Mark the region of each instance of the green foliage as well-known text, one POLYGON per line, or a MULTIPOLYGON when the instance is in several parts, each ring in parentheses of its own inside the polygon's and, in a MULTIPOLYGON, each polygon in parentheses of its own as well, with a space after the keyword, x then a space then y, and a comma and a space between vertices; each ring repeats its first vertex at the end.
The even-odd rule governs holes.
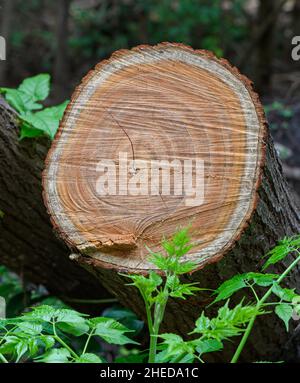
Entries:
POLYGON ((276 305, 275 309, 275 313, 277 314, 279 318, 283 320, 283 321, 285 324, 287 332, 289 328, 289 321, 291 318, 293 313, 293 309, 290 304, 285 303, 281 303, 281 304, 276 305))
POLYGON ((150 336, 150 341, 149 362, 155 362, 159 329, 164 316, 165 308, 169 297, 184 299, 200 289, 193 283, 182 283, 178 276, 182 274, 193 270, 197 265, 192 262, 181 262, 181 259, 192 247, 188 233, 188 227, 177 232, 171 240, 163 239, 162 244, 165 254, 159 253, 155 253, 148 249, 150 253, 150 260, 160 271, 164 276, 164 280, 157 272, 151 271, 148 277, 140 275, 125 275, 133 282, 129 285, 135 286, 140 292, 145 304, 150 336))
POLYGON ((251 286, 255 284, 259 286, 267 286, 272 285, 274 280, 278 279, 278 275, 274 274, 266 274, 250 272, 249 273, 241 274, 236 275, 230 279, 226 281, 216 289, 215 294, 216 292, 217 296, 213 302, 214 303, 228 298, 240 289, 251 286))
POLYGON ((269 266, 278 262, 282 260, 288 255, 298 250, 300 246, 300 236, 294 236, 296 237, 286 238, 282 240, 278 242, 280 243, 265 255, 270 257, 269 258, 265 264, 264 263, 263 270, 264 270, 269 266))
POLYGON ((144 301, 150 338, 150 349, 140 352, 137 348, 127 349, 124 345, 139 345, 132 337, 141 331, 143 324, 127 309, 118 306, 105 309, 103 317, 92 318, 66 307, 55 307, 44 304, 36 307, 18 317, 0 320, 0 358, 3 362, 32 360, 36 362, 53 363, 101 363, 106 361, 98 342, 93 344, 93 340, 97 339, 120 346, 120 353, 115 361, 120 362, 157 362, 190 363, 196 361, 204 363, 206 354, 223 350, 226 342, 239 337, 240 341, 231 361, 233 363, 237 362, 245 346, 254 324, 256 317, 274 312, 282 321, 287 331, 294 314, 300 315, 300 296, 295 290, 282 286, 282 282, 300 261, 300 236, 282 239, 277 246, 267 253, 268 258, 264 265, 263 270, 284 259, 289 255, 294 255, 290 264, 281 274, 250 272, 236 275, 219 286, 211 295, 212 303, 219 305, 216 315, 212 317, 206 313, 207 309, 201 310, 193 328, 185 340, 177 334, 167 333, 160 334, 160 327, 164 317, 165 309, 169 299, 184 299, 203 289, 198 287, 193 283, 184 283, 181 279, 181 275, 196 268, 196 263, 181 260, 193 246, 187 228, 178 231, 170 240, 163 239, 162 246, 164 253, 155 253, 150 250, 149 258, 157 270, 150 272, 148 276, 138 275, 126 275, 131 281, 130 285, 138 289, 144 301), (242 299, 237 305, 229 301, 238 292, 244 289, 249 289, 254 299, 242 299))
POLYGON ((21 83, 17 89, 5 88, 0 88, 0 93, 4 94, 7 101, 19 114, 19 117, 21 121, 21 139, 27 137, 37 137, 45 135, 53 139, 55 135, 64 112, 67 105, 68 101, 56 106, 43 109, 43 106, 40 102, 45 100, 48 96, 50 91, 50 74, 40 74, 33 77, 27 78, 21 83))
POLYGON ((121 306, 117 305, 108 308, 104 310, 102 314, 104 317, 111 318, 115 319, 126 327, 134 332, 134 335, 138 335, 142 330, 144 326, 144 322, 138 319, 137 318, 135 314, 130 310, 121 306))
POLYGON ((26 312, 21 316, 16 318, 0 320, 0 353, 2 361, 14 361, 16 362, 30 360, 47 363, 100 363, 104 361, 104 358, 96 353, 87 352, 91 338, 98 338, 112 344, 138 344, 124 334, 133 332, 112 318, 98 317, 94 318, 90 318, 86 315, 70 309, 59 309, 46 305, 41 305, 32 308, 31 312, 26 312), (70 343, 70 335, 74 337, 85 337, 85 342, 82 348, 78 351, 74 349, 70 343))

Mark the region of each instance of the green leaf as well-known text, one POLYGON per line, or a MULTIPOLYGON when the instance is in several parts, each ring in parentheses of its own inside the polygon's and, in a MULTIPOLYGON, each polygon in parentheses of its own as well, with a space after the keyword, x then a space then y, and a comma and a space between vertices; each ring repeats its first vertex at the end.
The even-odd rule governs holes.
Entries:
POLYGON ((193 347, 192 343, 188 342, 189 341, 186 342, 178 335, 171 333, 165 333, 158 336, 163 339, 163 343, 159 344, 167 347, 166 351, 163 355, 165 360, 163 361, 170 361, 170 358, 176 356, 177 359, 179 355, 180 356, 189 355, 193 355, 194 351, 194 347, 193 347))
POLYGON ((271 285, 274 281, 279 276, 275 274, 266 274, 250 272, 249 273, 239 274, 224 282, 215 292, 218 295, 212 303, 212 304, 217 302, 221 300, 227 299, 231 296, 236 292, 243 288, 248 287, 248 283, 253 282, 258 285, 265 287, 271 285))
POLYGON ((57 327, 62 331, 66 333, 70 334, 74 336, 81 336, 84 334, 88 333, 89 329, 89 326, 83 321, 79 321, 81 322, 74 322, 76 323, 68 322, 62 322, 57 324, 57 327))
POLYGON ((70 353, 67 349, 63 348, 58 348, 60 349, 52 349, 44 354, 36 358, 35 357, 35 361, 46 363, 68 363, 69 361, 70 355, 71 357, 70 353))
POLYGON ((128 285, 133 285, 137 288, 138 288, 142 295, 146 297, 147 301, 153 303, 153 299, 152 296, 153 292, 157 291, 157 287, 162 283, 162 279, 159 275, 154 272, 150 272, 148 278, 142 275, 134 275, 120 274, 124 276, 125 276, 133 281, 134 282, 128 285))
POLYGON ((293 309, 290 305, 286 303, 281 303, 283 304, 280 304, 275 307, 275 312, 280 319, 282 319, 285 324, 286 328, 287 332, 289 328, 289 321, 291 318, 293 313, 293 309))
POLYGON ((82 314, 74 310, 68 309, 57 309, 55 315, 55 319, 57 323, 57 327, 62 331, 71 334, 75 336, 80 336, 88 332, 89 328, 88 321, 84 318, 85 314, 82 314))
POLYGON ((75 360, 75 363, 103 363, 102 359, 98 356, 94 354, 90 353, 84 353, 86 354, 82 354, 79 358, 75 360))
POLYGON ((30 339, 20 339, 16 346, 17 361, 17 363, 26 352, 27 352, 28 348, 28 341, 29 343, 30 339))
POLYGON ((272 285, 275 279, 276 280, 279 276, 276 274, 266 274, 250 272, 251 273, 248 273, 244 274, 246 280, 249 281, 253 280, 254 283, 262 287, 266 287, 272 285))
POLYGON ((34 307, 33 307, 31 312, 26 313, 25 312, 21 318, 24 318, 24 320, 27 320, 28 318, 37 319, 44 321, 49 322, 52 320, 56 313, 57 312, 56 309, 47 305, 42 305, 34 307))
POLYGON ((296 289, 291 289, 283 288, 279 285, 276 283, 275 282, 272 288, 272 292, 278 297, 282 300, 289 302, 292 302, 294 298, 296 298, 299 296, 293 291, 296 289))
POLYGON ((28 123, 24 122, 23 121, 20 127, 20 138, 21 140, 25 138, 34 138, 38 137, 43 136, 45 135, 44 131, 34 127, 28 123))
POLYGON ((233 294, 239 290, 247 286, 245 280, 244 274, 238 274, 221 284, 216 290, 217 297, 215 299, 212 303, 215 303, 222 300, 227 299, 233 294))
POLYGON ((17 89, 11 89, 7 88, 5 91, 5 97, 8 103, 19 112, 22 116, 31 111, 36 110, 42 109, 43 106, 40 104, 35 102, 31 96, 17 89))
POLYGON ((185 296, 189 296, 194 295, 194 292, 201 290, 193 285, 198 284, 196 283, 192 283, 190 284, 181 284, 179 285, 170 292, 170 296, 172 297, 185 299, 185 296))
POLYGON ((126 327, 131 330, 136 331, 134 332, 139 333, 142 329, 144 325, 144 322, 138 319, 136 315, 129 309, 121 306, 111 306, 103 311, 102 315, 105 317, 111 318, 116 320, 121 323, 126 327))
POLYGON ((21 91, 29 96, 35 101, 41 101, 47 98, 49 94, 50 90, 50 75, 48 74, 40 74, 29 78, 27 78, 22 82, 18 88, 19 91, 21 91))
POLYGON ((269 256, 269 258, 262 268, 264 270, 269 266, 278 262, 285 258, 288 255, 294 251, 299 249, 300 247, 300 236, 293 236, 295 237, 285 238, 283 240, 279 241, 279 244, 267 253, 267 256, 269 256))
POLYGON ((34 336, 35 335, 37 335, 41 333, 43 329, 42 325, 37 323, 31 322, 21 322, 20 324, 19 322, 18 328, 26 334, 34 336))
POLYGON ((19 341, 19 338, 15 336, 5 336, 5 341, 0 347, 0 353, 5 354, 13 354, 15 350, 15 348, 19 341))
POLYGON ((231 337, 237 336, 241 334, 244 330, 245 326, 253 317, 257 315, 261 315, 265 313, 263 310, 258 310, 255 306, 249 305, 242 306, 242 302, 240 303, 231 310, 228 306, 228 300, 225 305, 219 309, 217 317, 210 319, 206 317, 203 312, 199 318, 196 322, 196 326, 192 333, 199 333, 203 335, 206 339, 215 339, 219 341, 225 340, 231 337))
POLYGON ((55 344, 55 340, 52 336, 48 335, 42 335, 41 334, 40 339, 44 346, 46 350, 47 350, 54 346, 55 344))
POLYGON ((208 339, 204 340, 198 339, 191 342, 196 346, 196 350, 199 354, 200 356, 203 354, 217 351, 223 349, 223 345, 222 342, 216 339, 208 339))
POLYGON ((23 114, 28 110, 26 104, 26 99, 24 94, 15 89, 8 89, 6 92, 5 97, 8 103, 20 113, 23 114))
POLYGON ((57 322, 72 323, 82 323, 86 320, 82 317, 86 317, 88 315, 80 313, 74 310, 68 309, 56 309, 55 312, 55 317, 57 322))
MULTIPOLYGON (((31 125, 33 129, 37 129, 44 132, 46 134, 52 139, 53 139, 57 131, 59 125, 59 121, 60 121, 63 115, 65 109, 67 105, 68 101, 67 101, 57 106, 51 107, 35 113, 29 113, 21 117, 26 123, 31 125)), ((27 132, 22 135, 27 133, 27 132)))
POLYGON ((94 318, 89 321, 91 325, 95 328, 94 334, 99 336, 109 343, 122 345, 131 343, 134 344, 138 344, 138 343, 130 339, 124 334, 132 331, 127 328, 118 322, 110 318, 100 317, 98 318, 94 318))

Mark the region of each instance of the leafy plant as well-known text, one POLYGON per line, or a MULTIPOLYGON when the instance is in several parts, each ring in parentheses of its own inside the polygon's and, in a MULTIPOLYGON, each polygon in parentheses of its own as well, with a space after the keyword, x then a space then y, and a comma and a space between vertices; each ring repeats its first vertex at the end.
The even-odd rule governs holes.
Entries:
POLYGON ((293 312, 300 314, 300 296, 294 291, 281 286, 282 282, 293 268, 300 262, 300 237, 285 238, 273 249, 267 254, 268 258, 263 267, 263 271, 272 265, 282 260, 291 253, 296 253, 297 256, 281 275, 266 273, 251 272, 237 275, 226 281, 213 292, 214 299, 211 304, 226 300, 225 304, 219 308, 217 316, 213 318, 207 317, 203 310, 195 325, 195 329, 189 334, 197 337, 187 341, 178 335, 168 333, 159 335, 159 329, 163 319, 166 305, 169 297, 185 299, 186 295, 192 295, 200 289, 193 284, 185 284, 180 282, 179 275, 194 270, 196 265, 192 262, 180 262, 181 258, 192 248, 188 234, 188 229, 183 229, 176 234, 170 242, 165 240, 161 243, 167 255, 150 252, 151 256, 150 260, 164 276, 164 280, 158 273, 151 272, 148 277, 133 275, 128 276, 132 281, 132 285, 139 289, 144 301, 145 305, 150 336, 149 362, 191 362, 195 360, 203 362, 203 354, 220 350, 224 347, 224 342, 230 338, 241 336, 241 340, 231 361, 233 363, 237 362, 251 332, 257 315, 269 314, 272 307, 277 316, 284 322, 287 330, 293 312), (238 291, 248 287, 253 293, 254 301, 246 304, 242 301, 231 309, 229 298, 238 291), (268 289, 261 298, 256 290, 257 286, 268 289), (272 302, 267 301, 271 295, 280 300, 272 302), (158 338, 163 339, 158 345, 158 338))
POLYGON ((131 344, 138 344, 126 335, 132 331, 114 319, 103 317, 89 318, 89 316, 70 309, 56 309, 47 305, 32 307, 32 310, 17 318, 0 320, 0 359, 4 362, 11 360, 18 362, 22 360, 33 359, 37 362, 54 363, 100 363, 104 362, 104 358, 98 354, 89 352, 88 348, 92 338, 99 338, 109 343, 120 345, 131 344), (85 336, 86 339, 82 348, 79 353, 71 344, 70 336, 77 337, 85 336))
POLYGON ((21 139, 27 137, 38 137, 44 135, 46 135, 53 139, 59 126, 59 122, 62 117, 68 102, 66 101, 59 105, 47 108, 43 108, 41 101, 43 101, 49 96, 50 90, 50 74, 40 74, 33 77, 27 78, 21 83, 17 89, 7 88, 0 88, 0 93, 4 94, 7 101, 18 112, 21 123, 21 139))
POLYGON ((187 228, 179 231, 169 240, 163 239, 162 244, 165 253, 156 253, 149 250, 151 262, 158 270, 150 272, 148 276, 138 275, 126 275, 131 281, 130 285, 138 289, 144 301, 150 338, 149 350, 140 351, 136 348, 128 351, 123 345, 139 344, 128 337, 128 333, 137 333, 142 329, 142 325, 129 310, 118 307, 107 309, 102 317, 90 318, 73 310, 64 308, 55 308, 48 305, 38 306, 19 317, 0 321, 0 359, 4 362, 32 359, 37 362, 91 363, 100 363, 105 361, 98 344, 92 348, 92 339, 98 338, 112 344, 121 345, 119 357, 115 361, 122 362, 157 362, 161 363, 172 362, 180 363, 197 361, 204 364, 206 354, 222 350, 225 346, 225 342, 233 338, 241 338, 230 363, 237 363, 258 316, 274 313, 283 321, 285 328, 289 329, 290 320, 294 314, 300 315, 300 295, 294 290, 281 285, 284 280, 300 261, 300 236, 285 238, 266 254, 267 258, 262 268, 262 272, 251 272, 235 275, 212 292, 210 305, 219 304, 217 315, 213 317, 207 316, 206 309, 201 312, 186 340, 174 333, 160 333, 160 328, 164 317, 165 309, 169 299, 184 299, 200 290, 211 290, 198 288, 194 283, 182 283, 180 276, 193 270, 197 265, 193 262, 186 262, 181 259, 192 247, 187 228), (266 273, 266 269, 283 260, 294 253, 289 266, 280 274, 266 273), (248 288, 254 297, 249 300, 242 299, 238 304, 233 305, 230 301, 235 293, 248 288), (75 348, 74 339, 81 340, 75 348))
POLYGON ((163 319, 166 305, 169 297, 180 298, 185 299, 185 296, 193 295, 195 291, 201 290, 193 284, 184 284, 180 282, 179 275, 192 271, 197 265, 193 262, 180 263, 180 259, 184 255, 191 249, 192 245, 189 244, 188 230, 187 228, 176 233, 171 241, 163 240, 162 245, 168 256, 165 256, 161 253, 155 253, 149 250, 151 256, 150 261, 160 270, 164 272, 165 280, 157 273, 151 271, 148 277, 141 275, 125 275, 133 281, 130 285, 135 286, 140 292, 144 300, 150 337, 149 363, 155 362, 159 329, 163 319))

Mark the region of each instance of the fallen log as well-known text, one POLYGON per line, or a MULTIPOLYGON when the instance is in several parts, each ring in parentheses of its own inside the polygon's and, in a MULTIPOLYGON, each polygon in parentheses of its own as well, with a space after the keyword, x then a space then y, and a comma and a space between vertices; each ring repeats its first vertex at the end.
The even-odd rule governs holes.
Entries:
MULTIPOLYGON (((17 113, 0 97, 0 209, 1 213, 0 224, 0 264, 5 265, 20 275, 25 283, 29 282, 45 285, 50 293, 54 294, 69 302, 68 299, 95 299, 108 298, 108 294, 98 281, 80 267, 69 260, 69 250, 54 234, 42 198, 41 174, 44 166, 44 160, 50 145, 48 139, 29 139, 20 141, 17 113)), ((78 304, 74 303, 77 308, 89 310, 92 305, 78 304)))
MULTIPOLYGON (((148 260, 146 245, 155 251, 161 250, 160 242, 163 235, 169 238, 178 227, 190 225, 192 238, 196 245, 185 258, 198 262, 198 270, 184 278, 189 281, 198 281, 202 287, 216 288, 222 281, 236 273, 258 270, 262 264, 262 257, 281 237, 298 233, 300 228, 299 214, 292 200, 269 134, 262 107, 248 79, 243 76, 225 60, 218 59, 206 51, 197 51, 183 45, 164 43, 153 47, 145 46, 116 52, 111 58, 98 64, 83 80, 74 93, 46 161, 46 169, 43 175, 44 199, 54 227, 73 252, 72 259, 87 268, 125 305, 144 317, 142 301, 137 291, 125 285, 126 279, 117 273, 146 273, 155 268, 148 260)), ((257 356, 263 359, 277 357, 288 336, 276 318, 269 316, 260 321, 249 342, 250 347, 243 357, 252 360, 257 356)), ((185 334, 189 332, 207 300, 207 295, 200 294, 183 302, 172 300, 167 308, 164 330, 185 334)), ((290 285, 295 287, 300 278, 297 270, 289 280, 290 285)))

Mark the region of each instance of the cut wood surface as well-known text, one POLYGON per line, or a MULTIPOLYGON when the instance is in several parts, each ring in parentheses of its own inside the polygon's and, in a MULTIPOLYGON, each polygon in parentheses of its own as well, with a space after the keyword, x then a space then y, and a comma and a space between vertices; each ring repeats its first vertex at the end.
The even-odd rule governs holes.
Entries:
MULTIPOLYGON (((101 62, 87 75, 76 89, 47 158, 43 177, 44 199, 55 229, 75 254, 71 258, 89 271, 124 305, 146 320, 142 298, 136 289, 127 285, 128 279, 117 271, 146 273, 155 267, 148 262, 146 245, 156 252, 163 234, 168 237, 180 226, 191 225, 192 238, 196 245, 185 258, 198 261, 198 271, 181 277, 184 283, 198 282, 201 287, 215 289, 225 280, 238 273, 261 270, 266 252, 280 239, 300 232, 299 212, 290 193, 272 142, 258 97, 252 90, 251 83, 225 60, 220 60, 205 51, 198 51, 182 45, 165 43, 154 47, 141 46, 131 50, 118 51, 109 60, 101 62), (199 161, 200 180, 194 189, 197 198, 191 194, 189 188, 179 188, 186 182, 174 181, 178 167, 172 167, 170 192, 161 185, 151 193, 152 179, 149 167, 153 160, 166 160, 161 166, 162 172, 167 162, 181 164, 188 160, 199 161), (116 172, 116 185, 110 183, 116 172), (124 154, 128 160, 124 171, 124 154), (129 181, 124 187, 124 178, 129 181)), ((279 318, 269 315, 259 319, 240 360, 282 360, 283 350, 288 350, 288 359, 295 355, 296 350, 279 318)), ((202 310, 211 300, 209 294, 202 291, 182 302, 173 298, 168 302, 162 332, 173 332, 185 336, 192 330, 202 310)), ((214 354, 211 360, 218 361, 231 360, 235 343, 227 343, 222 355, 214 354)), ((293 288, 300 284, 299 270, 295 269, 286 282, 288 287, 293 288)), ((278 264, 270 271, 281 273, 282 265, 278 264)), ((196 169, 190 166, 192 176, 198 175, 196 169)), ((252 299, 251 291, 246 299, 252 299)))
POLYGON ((56 229, 71 247, 100 261, 103 266, 142 273, 154 267, 148 261, 145 245, 156 251, 160 250, 161 235, 170 236, 180 226, 191 225, 192 239, 196 244, 187 257, 197 261, 201 267, 221 257, 241 235, 255 207, 264 154, 265 123, 261 106, 251 88, 248 80, 243 77, 224 60, 219 60, 206 51, 195 51, 180 44, 163 44, 153 47, 141 46, 129 51, 118 51, 110 59, 99 64, 85 77, 73 96, 46 162, 47 166, 44 176, 45 202, 56 229), (101 175, 98 165, 108 160, 116 164, 116 190, 106 195, 100 195, 97 189, 97 180, 101 175), (180 167, 170 166, 170 191, 161 187, 153 191, 151 161, 167 161, 180 167), (177 170, 184 169, 185 161, 192 160, 192 171, 195 193, 187 189, 183 178, 180 186, 175 177, 177 170), (125 174, 132 186, 132 194, 120 186, 120 174, 124 176, 120 156, 127 156, 128 164, 125 174), (202 177, 197 183, 196 162, 203 164, 202 177), (145 177, 148 184, 145 190, 145 177))

